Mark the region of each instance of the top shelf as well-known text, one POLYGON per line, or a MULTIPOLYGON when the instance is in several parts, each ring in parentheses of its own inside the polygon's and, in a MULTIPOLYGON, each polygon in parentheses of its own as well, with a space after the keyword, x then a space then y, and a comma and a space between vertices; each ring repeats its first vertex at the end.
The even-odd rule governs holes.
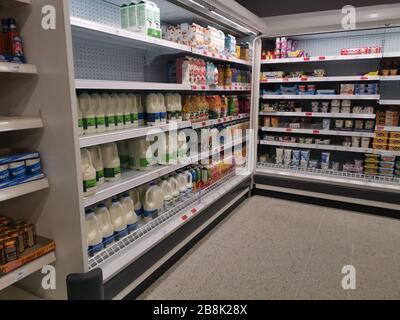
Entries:
POLYGON ((28 64, 12 63, 4 62, 0 62, 0 73, 4 73, 23 74, 36 74, 38 73, 37 69, 35 65, 28 64))
POLYGON ((86 38, 95 39, 101 41, 111 41, 114 43, 127 46, 140 47, 141 49, 157 51, 164 48, 169 53, 175 53, 184 52, 199 56, 206 57, 210 59, 251 66, 251 62, 238 59, 220 54, 213 53, 206 50, 200 50, 192 47, 161 39, 150 37, 139 33, 133 32, 118 28, 109 26, 74 17, 70 17, 70 22, 76 35, 86 38))

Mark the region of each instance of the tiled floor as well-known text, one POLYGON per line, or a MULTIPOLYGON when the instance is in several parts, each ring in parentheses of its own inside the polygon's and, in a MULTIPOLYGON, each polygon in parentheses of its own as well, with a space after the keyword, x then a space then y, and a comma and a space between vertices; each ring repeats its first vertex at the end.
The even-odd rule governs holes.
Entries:
POLYGON ((244 203, 192 249, 138 299, 384 299, 400 299, 400 220, 393 219, 264 197, 254 197, 244 203), (356 290, 344 290, 341 284, 344 276, 341 271, 344 265, 353 265, 356 270, 356 290))

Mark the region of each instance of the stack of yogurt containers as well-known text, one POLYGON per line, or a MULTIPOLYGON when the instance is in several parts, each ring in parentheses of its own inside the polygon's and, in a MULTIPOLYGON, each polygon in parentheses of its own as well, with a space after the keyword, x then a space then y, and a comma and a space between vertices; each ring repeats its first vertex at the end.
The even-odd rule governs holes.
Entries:
POLYGON ((8 156, 0 156, 0 189, 11 187, 20 184, 39 179, 45 177, 42 173, 42 168, 40 156, 38 152, 34 152, 32 153, 19 154, 8 156))

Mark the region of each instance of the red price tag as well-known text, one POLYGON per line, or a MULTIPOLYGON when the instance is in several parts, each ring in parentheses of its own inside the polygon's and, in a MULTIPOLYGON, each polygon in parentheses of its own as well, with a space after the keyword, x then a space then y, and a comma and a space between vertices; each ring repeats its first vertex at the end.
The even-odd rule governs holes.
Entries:
POLYGON ((312 116, 313 115, 312 112, 306 112, 306 116, 312 116))
POLYGON ((227 120, 227 118, 224 118, 224 122, 228 121, 227 120))
POLYGON ((197 90, 197 86, 193 85, 192 88, 192 90, 197 90))
POLYGON ((283 80, 284 82, 288 82, 290 80, 288 78, 284 78, 283 80))
POLYGON ((223 57, 220 53, 219 58, 222 59, 223 59, 223 57))
POLYGON ((310 58, 308 57, 304 57, 304 61, 310 61, 310 58))
POLYGON ((383 126, 377 126, 377 130, 383 130, 386 128, 383 126))
POLYGON ((203 54, 207 56, 208 54, 208 52, 207 51, 203 51, 203 54))
POLYGON ((201 86, 202 90, 206 90, 206 86, 202 86, 202 88, 201 86))
POLYGON ((303 77, 302 76, 301 81, 308 81, 308 78, 307 77, 303 77))
POLYGON ((192 214, 196 214, 197 212, 197 210, 198 209, 194 208, 191 210, 192 214))
POLYGON ((188 219, 187 215, 185 215, 180 218, 184 221, 186 221, 188 219))
POLYGON ((206 122, 204 122, 203 121, 202 126, 206 126, 206 122))
POLYGON ((325 60, 327 58, 324 56, 319 56, 319 60, 325 60))
POLYGON ((318 130, 313 130, 313 134, 320 134, 320 131, 318 130))
POLYGON ((292 132, 294 130, 291 128, 287 128, 286 131, 288 132, 292 132))
POLYGON ((216 58, 214 57, 216 57, 215 53, 212 53, 212 57, 216 58))
POLYGON ((367 80, 370 79, 366 76, 361 76, 361 80, 367 80))

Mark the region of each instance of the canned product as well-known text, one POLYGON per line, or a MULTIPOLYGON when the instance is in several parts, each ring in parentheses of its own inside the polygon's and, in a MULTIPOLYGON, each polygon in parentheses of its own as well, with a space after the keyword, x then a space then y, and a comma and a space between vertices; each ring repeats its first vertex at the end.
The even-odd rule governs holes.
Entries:
POLYGON ((0 265, 2 265, 6 264, 5 254, 4 247, 4 243, 1 239, 0 237, 0 265))
POLYGON ((22 230, 12 229, 6 233, 8 237, 15 238, 18 240, 18 251, 21 255, 25 250, 25 244, 24 233, 22 230))
POLYGON ((27 224, 23 229, 23 230, 25 234, 26 243, 26 247, 33 247, 36 243, 36 235, 35 226, 31 224, 27 224))
POLYGON ((33 176, 38 175, 42 173, 41 159, 39 158, 35 159, 31 159, 26 161, 26 168, 28 176, 33 176))
POLYGON ((18 240, 15 238, 7 238, 4 242, 4 251, 5 259, 6 263, 14 261, 18 259, 19 258, 18 245, 18 240))

